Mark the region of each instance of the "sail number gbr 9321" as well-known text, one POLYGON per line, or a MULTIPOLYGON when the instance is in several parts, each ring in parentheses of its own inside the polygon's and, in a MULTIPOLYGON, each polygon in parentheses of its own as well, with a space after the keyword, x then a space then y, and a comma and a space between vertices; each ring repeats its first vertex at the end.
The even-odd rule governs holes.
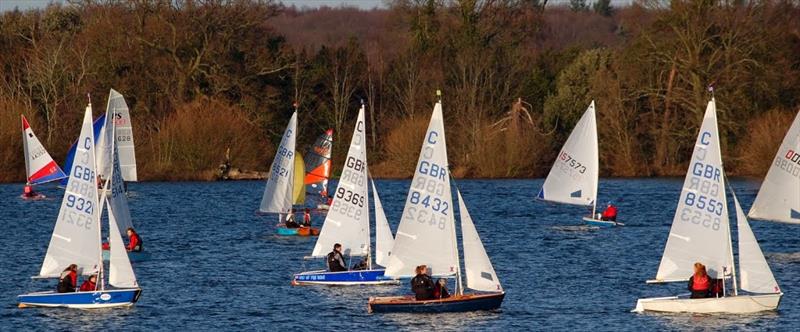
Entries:
POLYGON ((427 224, 442 230, 446 229, 447 222, 452 209, 449 197, 450 193, 449 189, 448 176, 446 165, 437 164, 434 160, 434 147, 440 137, 437 131, 430 131, 426 139, 426 145, 422 151, 421 158, 411 188, 407 201, 407 207, 404 214, 404 218, 427 224))
POLYGON ((705 161, 710 143, 711 133, 703 132, 700 137, 699 144, 696 148, 694 154, 695 158, 690 168, 683 192, 685 193, 682 199, 682 205, 679 216, 682 221, 702 226, 716 231, 720 229, 721 221, 725 211, 724 192, 722 184, 722 172, 720 168, 705 161))

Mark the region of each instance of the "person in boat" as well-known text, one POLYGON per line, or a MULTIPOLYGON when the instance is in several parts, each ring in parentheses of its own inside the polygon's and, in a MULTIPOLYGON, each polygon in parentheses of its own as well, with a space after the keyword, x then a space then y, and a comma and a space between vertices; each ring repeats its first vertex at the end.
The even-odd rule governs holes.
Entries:
POLYGON ((617 210, 616 206, 613 205, 612 202, 608 202, 606 209, 603 212, 601 216, 601 220, 604 221, 616 221, 617 217, 617 210))
POLYGON ((285 226, 288 228, 298 228, 301 226, 296 222, 295 217, 296 209, 290 209, 286 217, 285 222, 285 226))
POLYGON ((706 267, 698 262, 694 264, 694 274, 689 279, 688 288, 691 293, 691 298, 695 299, 698 298, 705 298, 709 297, 713 282, 711 278, 707 275, 706 267))
POLYGON ((327 198, 326 205, 331 206, 332 206, 333 198, 333 196, 332 195, 328 195, 327 198))
POLYGON ((77 271, 78 269, 76 264, 71 264, 63 270, 59 277, 59 282, 57 286, 57 292, 62 293, 75 292, 77 285, 77 271))
POLYGON ((417 276, 411 279, 411 288, 415 295, 416 300, 429 300, 434 298, 434 283, 432 279, 428 274, 428 269, 426 265, 421 265, 416 267, 415 271, 417 276))
POLYGON ((127 247, 127 251, 132 252, 141 252, 143 249, 143 244, 141 238, 136 231, 132 228, 128 228, 126 232, 129 238, 129 242, 127 247))
POLYGON ((434 287, 433 293, 433 297, 436 299, 440 299, 449 298, 450 296, 449 290, 447 288, 447 283, 445 279, 441 278, 439 279, 438 279, 434 287))
POLYGON ((340 243, 335 243, 333 249, 334 250, 327 255, 327 260, 328 270, 331 272, 339 272, 348 270, 344 261, 343 256, 341 251, 342 247, 340 243))
POLYGON ((34 198, 38 196, 38 193, 34 191, 33 187, 29 184, 26 184, 24 187, 23 192, 23 196, 26 198, 34 198))
POLYGON ((365 257, 363 258, 350 269, 352 270, 365 270, 368 268, 368 264, 367 257, 365 257))
POLYGON ((310 210, 309 208, 305 208, 303 218, 303 222, 302 226, 309 227, 311 226, 311 217, 310 210))
POLYGON ((79 291, 84 292, 88 292, 97 290, 96 289, 97 275, 95 274, 96 275, 92 275, 86 280, 81 284, 79 291))

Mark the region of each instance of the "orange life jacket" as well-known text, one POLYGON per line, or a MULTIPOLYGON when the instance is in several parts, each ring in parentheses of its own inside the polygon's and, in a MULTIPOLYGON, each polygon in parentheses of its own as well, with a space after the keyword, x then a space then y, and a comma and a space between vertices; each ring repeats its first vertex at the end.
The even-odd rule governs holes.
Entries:
POLYGON ((693 279, 692 289, 696 291, 700 291, 707 290, 710 288, 710 280, 708 276, 707 275, 699 278, 695 275, 693 279))

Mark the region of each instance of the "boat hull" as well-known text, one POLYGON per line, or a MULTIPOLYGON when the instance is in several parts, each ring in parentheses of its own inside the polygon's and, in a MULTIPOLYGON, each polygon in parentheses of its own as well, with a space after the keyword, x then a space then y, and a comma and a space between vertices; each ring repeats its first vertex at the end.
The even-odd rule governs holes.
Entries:
POLYGON ((434 313, 457 312, 463 312, 487 310, 494 310, 500 308, 505 295, 504 291, 499 293, 473 294, 455 295, 445 299, 417 301, 412 296, 380 297, 369 298, 368 309, 370 313, 391 313, 395 312, 414 313, 434 313))
MULTIPOLYGON (((150 252, 143 251, 141 252, 128 252, 128 255, 130 262, 139 262, 149 260, 151 259, 151 255, 150 252)), ((105 250, 105 248, 102 252, 102 256, 104 261, 109 261, 110 257, 110 250, 105 250)))
POLYGON ((654 312, 689 313, 723 313, 742 314, 776 310, 783 294, 742 295, 717 298, 711 298, 693 299, 678 297, 668 297, 639 299, 633 312, 641 312, 650 311, 654 312))
POLYGON ((129 289, 117 289, 101 291, 84 292, 57 293, 52 291, 44 292, 31 293, 18 296, 19 308, 33 307, 61 307, 83 309, 94 309, 120 307, 131 306, 138 301, 141 294, 141 288, 133 288, 129 289))
POLYGON ((286 236, 319 236, 319 228, 309 227, 289 228, 283 227, 277 227, 277 235, 286 236))
POLYGON ((338 286, 359 285, 380 285, 399 284, 399 280, 386 277, 384 275, 385 270, 381 269, 379 270, 362 270, 337 272, 319 271, 312 271, 300 273, 293 276, 292 285, 334 285, 338 286))
POLYGON ((582 219, 587 225, 599 227, 606 227, 623 226, 624 224, 614 221, 607 221, 596 219, 589 217, 583 217, 582 219))

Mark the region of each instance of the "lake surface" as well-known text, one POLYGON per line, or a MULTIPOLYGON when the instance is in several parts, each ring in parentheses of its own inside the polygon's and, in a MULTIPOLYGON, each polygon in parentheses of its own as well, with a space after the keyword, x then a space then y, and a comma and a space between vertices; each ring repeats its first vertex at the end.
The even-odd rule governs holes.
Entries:
MULTIPOLYGON (((126 309, 87 311, 61 309, 17 309, 16 296, 26 292, 55 289, 55 280, 30 280, 40 268, 55 221, 62 192, 54 187, 43 190, 52 200, 25 202, 18 197, 23 185, 0 185, 0 216, 5 228, 0 234, 0 266, 7 268, 0 294, 0 330, 199 330, 410 330, 421 329, 454 330, 664 330, 689 329, 794 330, 800 325, 800 226, 762 222, 750 223, 785 294, 777 312, 746 316, 637 314, 630 312, 639 297, 665 296, 686 292, 684 283, 669 285, 647 285, 644 281, 654 277, 662 254, 683 179, 601 179, 599 202, 613 201, 620 207, 620 220, 628 226, 609 229, 589 229, 580 225, 584 208, 544 203, 533 200, 543 180, 461 180, 457 182, 507 295, 500 311, 437 315, 367 314, 367 297, 410 292, 407 285, 372 287, 291 287, 291 273, 322 267, 322 262, 302 260, 313 249, 315 238, 275 237, 276 217, 255 215, 264 187, 264 181, 212 183, 130 183, 132 217, 153 259, 133 265, 144 294, 136 306, 126 309)), ((396 230, 410 181, 381 180, 376 183, 392 229, 396 230)), ((734 179, 733 185, 747 211, 760 184, 756 181, 734 179)))

